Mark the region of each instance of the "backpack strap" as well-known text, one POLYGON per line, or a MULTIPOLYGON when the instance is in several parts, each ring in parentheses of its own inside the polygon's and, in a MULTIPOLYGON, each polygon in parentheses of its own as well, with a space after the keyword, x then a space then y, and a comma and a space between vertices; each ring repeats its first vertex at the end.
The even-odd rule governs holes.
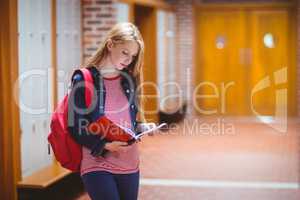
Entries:
POLYGON ((86 68, 81 68, 80 71, 82 72, 84 80, 85 88, 85 100, 87 108, 91 105, 92 101, 92 98, 94 94, 94 88, 91 88, 91 86, 94 86, 93 79, 90 71, 86 68))

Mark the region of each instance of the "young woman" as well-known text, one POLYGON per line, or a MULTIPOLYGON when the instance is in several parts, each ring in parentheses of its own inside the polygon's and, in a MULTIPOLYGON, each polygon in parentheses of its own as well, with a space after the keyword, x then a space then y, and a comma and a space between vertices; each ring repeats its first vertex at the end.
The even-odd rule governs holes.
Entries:
POLYGON ((72 77, 72 88, 69 99, 69 129, 74 139, 83 146, 82 149, 81 176, 85 187, 92 200, 134 200, 138 198, 139 178, 139 156, 137 142, 129 145, 125 142, 109 142, 98 135, 93 135, 87 131, 86 125, 104 115, 114 122, 132 129, 136 131, 137 127, 137 114, 140 94, 137 94, 136 87, 141 81, 140 74, 142 64, 144 49, 144 44, 140 33, 136 27, 130 23, 121 23, 116 25, 111 29, 95 54, 88 62, 86 66, 90 71, 93 78, 95 89, 92 105, 86 109, 84 92, 86 88, 83 84, 83 76, 79 71, 75 71, 72 77))

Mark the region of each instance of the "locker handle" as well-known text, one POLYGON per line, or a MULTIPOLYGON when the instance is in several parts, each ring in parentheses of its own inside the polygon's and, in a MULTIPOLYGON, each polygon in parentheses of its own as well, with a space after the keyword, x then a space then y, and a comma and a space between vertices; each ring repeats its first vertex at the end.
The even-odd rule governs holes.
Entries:
POLYGON ((32 126, 32 130, 35 134, 36 128, 36 127, 34 123, 32 126))
POLYGON ((47 126, 47 120, 44 120, 43 125, 45 129, 47 126))
POLYGON ((51 149, 49 148, 51 148, 49 142, 48 144, 48 155, 52 154, 51 153, 51 149))

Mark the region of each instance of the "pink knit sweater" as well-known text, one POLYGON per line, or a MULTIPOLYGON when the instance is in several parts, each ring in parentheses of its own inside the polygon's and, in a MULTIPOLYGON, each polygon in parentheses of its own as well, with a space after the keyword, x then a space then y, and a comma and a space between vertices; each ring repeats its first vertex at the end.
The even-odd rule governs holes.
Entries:
MULTIPOLYGON (((139 158, 138 147, 136 143, 129 146, 128 152, 116 153, 118 152, 108 152, 105 157, 95 157, 90 154, 90 150, 84 147, 82 147, 83 158, 81 164, 81 175, 93 171, 107 171, 112 173, 121 174, 133 173, 139 171, 139 158)), ((131 124, 129 110, 129 104, 127 99, 121 87, 120 81, 122 77, 118 76, 113 78, 104 78, 104 82, 106 90, 105 111, 105 115, 111 120, 115 123, 119 124, 126 127, 131 127, 131 124)))

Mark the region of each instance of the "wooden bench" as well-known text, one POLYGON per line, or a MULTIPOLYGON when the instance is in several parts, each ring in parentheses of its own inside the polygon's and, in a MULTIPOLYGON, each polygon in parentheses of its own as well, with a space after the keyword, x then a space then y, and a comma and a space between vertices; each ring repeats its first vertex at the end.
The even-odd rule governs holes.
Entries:
POLYGON ((84 187, 79 173, 73 173, 70 171, 61 167, 58 163, 54 163, 42 169, 37 171, 30 175, 22 179, 22 181, 18 182, 18 200, 39 200, 44 199, 42 200, 65 199, 75 199, 79 194, 84 193, 84 187))
POLYGON ((38 189, 44 189, 48 187, 58 181, 71 174, 72 172, 68 170, 63 168, 56 163, 53 163, 53 164, 35 172, 29 176, 24 178, 23 180, 18 183, 18 188, 38 189))

